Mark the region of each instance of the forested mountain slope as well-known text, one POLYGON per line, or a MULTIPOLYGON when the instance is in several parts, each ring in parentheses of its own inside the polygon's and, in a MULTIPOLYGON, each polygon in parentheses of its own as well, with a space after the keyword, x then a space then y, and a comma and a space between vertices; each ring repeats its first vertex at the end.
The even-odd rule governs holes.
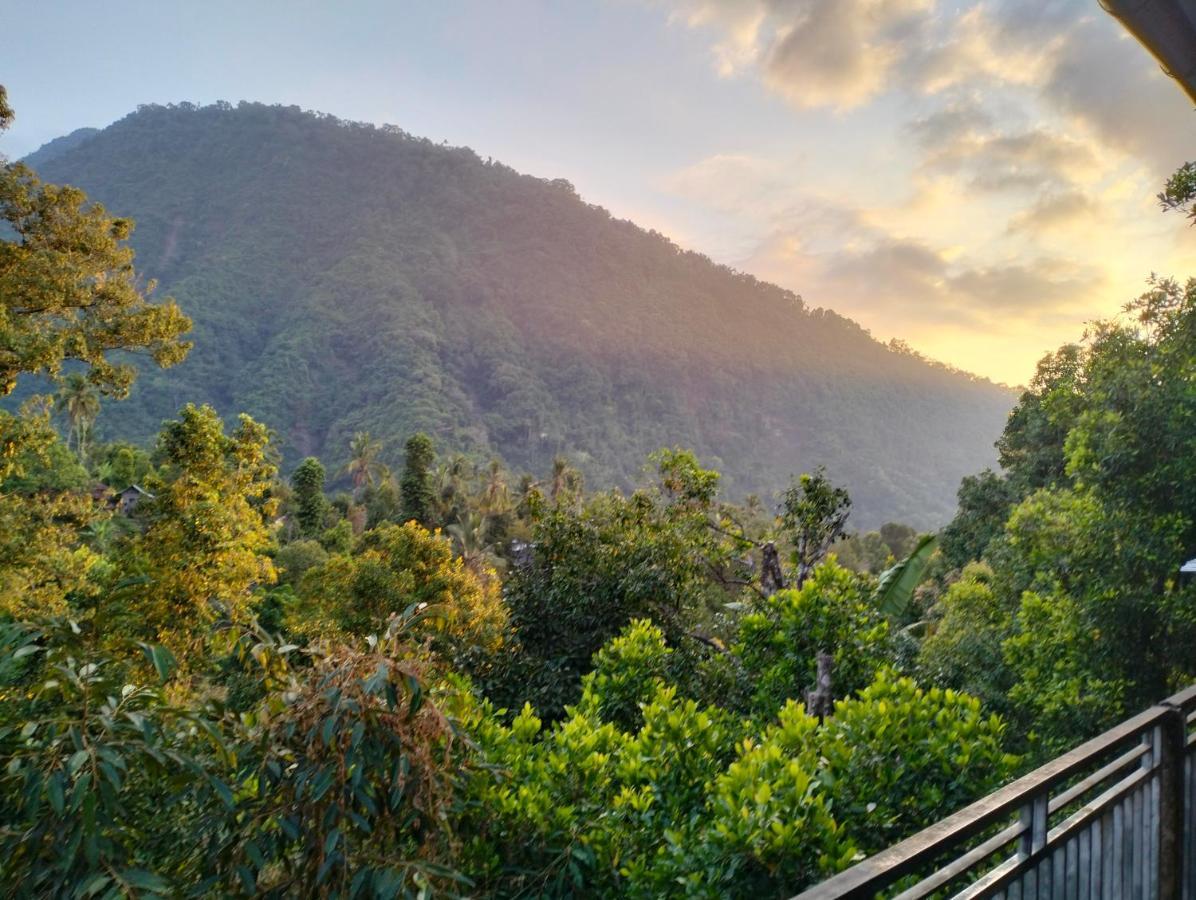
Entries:
POLYGON ((78 185, 114 213, 135 218, 138 265, 195 320, 195 348, 185 363, 168 371, 146 370, 126 403, 108 405, 100 417, 100 435, 147 438, 186 401, 210 402, 226 415, 245 410, 277 430, 288 464, 315 453, 334 466, 345 459, 351 434, 364 429, 385 441, 387 461, 396 462, 404 438, 420 428, 433 435, 440 450, 502 456, 514 468, 544 473, 556 453, 568 454, 594 486, 632 483, 652 449, 686 445, 723 473, 731 496, 754 490, 769 498, 791 475, 821 464, 853 494, 857 528, 896 518, 929 527, 950 518, 960 478, 995 461, 993 445, 1013 400, 1010 391, 881 345, 854 323, 829 311, 807 309, 796 295, 711 262, 581 200, 568 183, 530 177, 461 149, 290 108, 221 104, 209 107, 147 107, 96 133, 78 132, 38 150, 33 159, 44 180, 78 185))

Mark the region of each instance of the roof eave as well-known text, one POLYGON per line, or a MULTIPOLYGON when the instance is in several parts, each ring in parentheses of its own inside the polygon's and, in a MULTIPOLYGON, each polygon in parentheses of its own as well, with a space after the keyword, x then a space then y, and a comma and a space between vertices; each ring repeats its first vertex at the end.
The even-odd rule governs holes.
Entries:
POLYGON ((1102 7, 1121 22, 1126 29, 1155 56, 1166 73, 1178 82, 1190 99, 1196 104, 1196 25, 1178 0, 1100 0, 1102 7))

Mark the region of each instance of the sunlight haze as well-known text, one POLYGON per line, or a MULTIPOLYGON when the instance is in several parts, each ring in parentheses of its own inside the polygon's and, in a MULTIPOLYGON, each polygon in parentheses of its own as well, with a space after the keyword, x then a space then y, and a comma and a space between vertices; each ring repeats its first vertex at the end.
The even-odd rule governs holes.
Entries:
POLYGON ((1027 381, 1038 358, 1140 293, 1150 271, 1186 277, 1196 252, 1196 235, 1179 214, 1161 214, 1154 195, 1196 142, 1196 122, 1181 91, 1096 2, 936 2, 932 0, 837 0, 830 2, 635 0, 565 4, 519 0, 501 3, 211 3, 186 8, 152 3, 0 3, 4 21, 23 38, 6 49, 6 75, 17 118, 0 151, 16 158, 80 126, 104 126, 144 103, 257 100, 293 104, 361 121, 394 123, 412 134, 463 145, 534 175, 571 180, 584 198, 724 263, 798 292, 808 303, 853 317, 883 341, 898 337, 929 356, 1012 385, 1027 381), (88 47, 86 67, 70 60, 82 45, 88 47))

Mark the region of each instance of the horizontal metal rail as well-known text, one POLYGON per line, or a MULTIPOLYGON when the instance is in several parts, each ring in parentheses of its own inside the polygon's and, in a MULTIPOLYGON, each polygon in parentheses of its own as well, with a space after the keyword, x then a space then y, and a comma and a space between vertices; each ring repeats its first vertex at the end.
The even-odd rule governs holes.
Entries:
POLYGON ((1196 900, 1196 688, 1195 684, 900 843, 805 891, 794 900, 833 900, 897 896, 901 900, 932 897, 975 898, 1078 898, 1196 900))

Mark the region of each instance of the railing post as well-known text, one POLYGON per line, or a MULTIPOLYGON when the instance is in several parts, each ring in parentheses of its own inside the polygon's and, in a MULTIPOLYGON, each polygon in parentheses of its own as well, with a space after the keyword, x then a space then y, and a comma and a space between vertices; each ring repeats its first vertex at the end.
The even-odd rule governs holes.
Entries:
POLYGON ((1024 830, 1021 836, 1019 846, 1019 855, 1023 860, 1045 847, 1047 835, 1047 825, 1050 795, 1048 791, 1043 791, 1038 795, 1033 797, 1021 810, 1020 817, 1024 830))
POLYGON ((1158 726, 1159 801, 1158 846, 1158 883, 1160 900, 1179 900, 1181 893, 1181 875, 1183 867, 1183 790, 1186 735, 1186 717, 1182 709, 1164 703, 1165 714, 1158 726))

